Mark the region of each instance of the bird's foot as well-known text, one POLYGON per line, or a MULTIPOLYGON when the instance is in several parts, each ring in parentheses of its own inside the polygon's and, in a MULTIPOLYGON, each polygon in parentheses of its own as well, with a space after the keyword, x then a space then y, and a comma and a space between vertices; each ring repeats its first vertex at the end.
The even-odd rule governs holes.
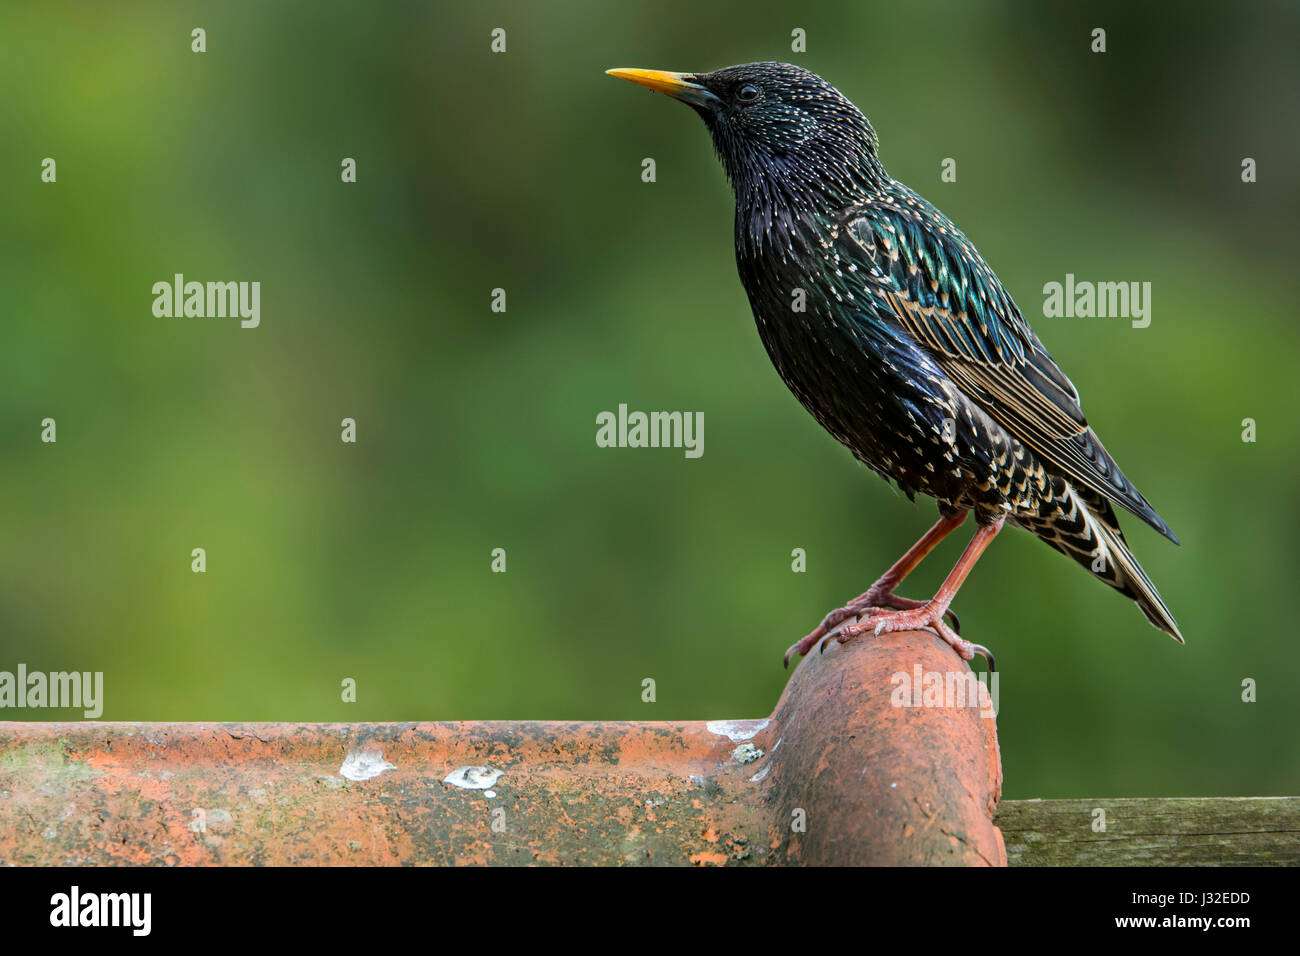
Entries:
MULTIPOLYGON (((833 634, 844 622, 868 612, 885 609, 908 610, 921 608, 927 603, 902 597, 878 585, 874 586, 845 605, 828 613, 818 627, 788 649, 784 658, 785 667, 794 654, 805 656, 812 647, 833 634)), ((950 608, 944 612, 951 619, 953 632, 960 633, 960 624, 958 617, 950 608)))
POLYGON ((841 628, 822 637, 818 648, 824 652, 826 643, 832 640, 843 643, 863 633, 871 632, 876 636, 907 630, 930 629, 952 646, 962 659, 969 661, 978 653, 987 660, 990 672, 995 669, 994 657, 987 648, 961 638, 958 633, 943 620, 949 608, 932 600, 928 602, 912 602, 912 607, 888 610, 876 610, 841 628))

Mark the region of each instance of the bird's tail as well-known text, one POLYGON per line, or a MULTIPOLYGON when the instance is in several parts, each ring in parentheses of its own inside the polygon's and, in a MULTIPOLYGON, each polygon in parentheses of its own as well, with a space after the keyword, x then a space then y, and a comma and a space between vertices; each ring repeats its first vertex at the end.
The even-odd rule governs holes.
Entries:
POLYGON ((1128 547, 1109 501, 1090 491, 1070 486, 1060 513, 1051 517, 1031 518, 1018 517, 1018 521, 1041 539, 1088 569, 1092 574, 1133 600, 1153 625, 1171 636, 1180 643, 1185 643, 1175 619, 1154 585, 1128 547))

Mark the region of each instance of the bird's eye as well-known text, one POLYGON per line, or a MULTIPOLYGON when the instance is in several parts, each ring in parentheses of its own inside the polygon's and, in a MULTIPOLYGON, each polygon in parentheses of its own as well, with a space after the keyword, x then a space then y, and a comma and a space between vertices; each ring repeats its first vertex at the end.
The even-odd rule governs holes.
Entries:
POLYGON ((757 88, 749 83, 740 87, 735 94, 737 101, 743 104, 751 103, 757 100, 759 96, 759 92, 757 88))

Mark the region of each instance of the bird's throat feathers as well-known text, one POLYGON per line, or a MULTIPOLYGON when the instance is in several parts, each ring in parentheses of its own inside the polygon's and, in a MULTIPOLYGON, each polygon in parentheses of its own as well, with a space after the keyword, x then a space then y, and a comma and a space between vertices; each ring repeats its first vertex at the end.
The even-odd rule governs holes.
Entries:
POLYGON ((736 203, 736 239, 738 255, 757 256, 790 249, 808 214, 826 213, 859 204, 884 188, 890 178, 874 154, 874 135, 858 150, 846 150, 843 155, 829 156, 802 152, 774 153, 759 149, 738 152, 714 131, 714 144, 731 183, 736 203))

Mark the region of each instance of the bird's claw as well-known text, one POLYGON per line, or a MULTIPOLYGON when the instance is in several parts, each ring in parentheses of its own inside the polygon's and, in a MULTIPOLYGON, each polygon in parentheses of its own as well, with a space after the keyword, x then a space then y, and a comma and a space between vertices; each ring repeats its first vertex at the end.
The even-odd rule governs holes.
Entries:
POLYGON ((973 651, 986 659, 989 673, 997 672, 993 653, 987 647, 977 644, 972 644, 973 651))
MULTIPOLYGON (((824 651, 825 641, 836 634, 836 629, 851 618, 874 612, 893 610, 914 610, 925 606, 925 602, 901 597, 892 593, 871 589, 846 605, 828 612, 818 627, 788 649, 783 660, 783 666, 787 667, 792 656, 797 653, 804 657, 816 644, 824 651)), ((951 619, 953 633, 960 635, 960 621, 955 612, 949 607, 943 615, 951 619)))
MULTIPOLYGON (((848 618, 861 615, 866 612, 892 609, 897 610, 911 610, 925 606, 925 602, 902 597, 889 592, 877 592, 873 590, 867 592, 845 606, 829 612, 824 618, 819 627, 823 634, 828 634, 837 626, 848 618)), ((951 619, 953 630, 960 634, 960 620, 953 609, 947 608, 943 615, 951 619)))
MULTIPOLYGON (((820 653, 824 653, 827 644, 832 640, 843 643, 870 630, 876 638, 897 631, 925 628, 933 631, 953 648, 963 660, 970 661, 977 653, 986 659, 990 673, 996 669, 993 653, 989 649, 961 638, 957 630, 943 621, 948 614, 948 608, 941 613, 928 603, 914 602, 915 606, 903 609, 882 610, 876 609, 853 622, 821 636, 817 642, 820 653)), ((809 639, 806 638, 787 651, 786 660, 797 649, 809 639)))

